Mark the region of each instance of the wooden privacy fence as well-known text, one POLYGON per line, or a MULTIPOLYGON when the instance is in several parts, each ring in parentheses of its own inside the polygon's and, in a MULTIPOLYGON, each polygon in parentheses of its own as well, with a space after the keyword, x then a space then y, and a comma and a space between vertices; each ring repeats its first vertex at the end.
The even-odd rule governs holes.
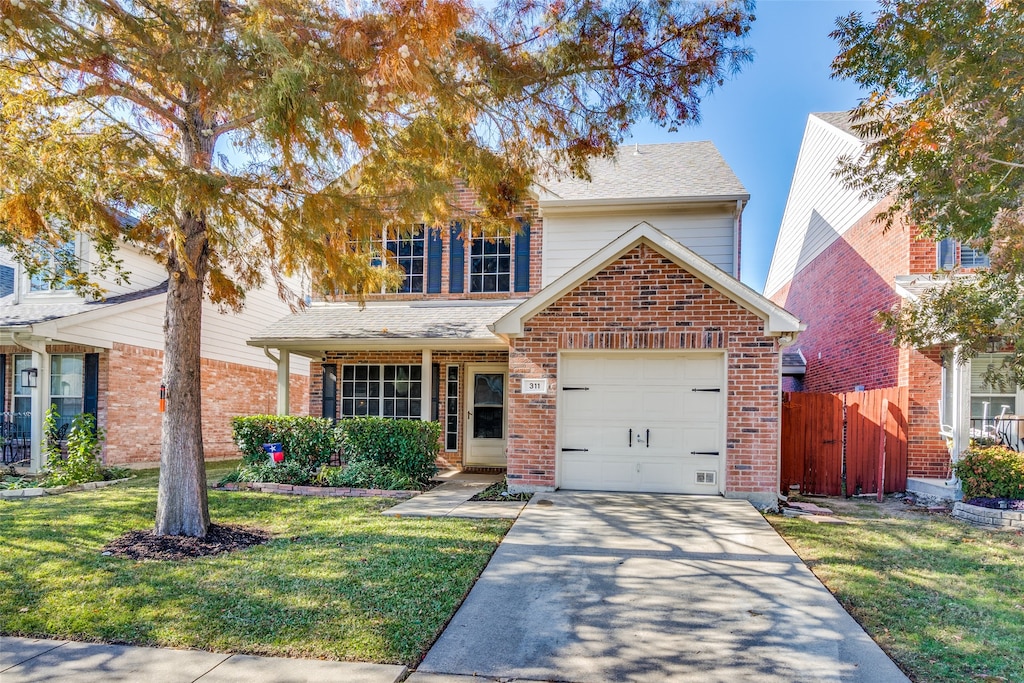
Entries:
POLYGON ((803 493, 833 495, 904 491, 906 486, 908 393, 904 386, 870 391, 835 394, 791 392, 783 393, 781 489, 786 492, 796 487, 803 493))

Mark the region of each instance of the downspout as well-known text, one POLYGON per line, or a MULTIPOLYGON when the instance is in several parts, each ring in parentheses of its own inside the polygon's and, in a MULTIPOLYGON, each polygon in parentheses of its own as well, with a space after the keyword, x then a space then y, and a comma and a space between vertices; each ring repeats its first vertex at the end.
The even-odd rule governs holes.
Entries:
POLYGON ((270 351, 268 347, 262 347, 265 355, 275 363, 277 371, 277 397, 276 414, 282 416, 290 414, 290 354, 288 350, 284 349, 279 349, 279 356, 274 356, 270 351))
POLYGON ((740 278, 741 235, 742 221, 742 214, 744 207, 744 200, 737 200, 736 205, 736 210, 734 216, 734 251, 733 255, 734 261, 733 271, 734 276, 738 281, 740 278))

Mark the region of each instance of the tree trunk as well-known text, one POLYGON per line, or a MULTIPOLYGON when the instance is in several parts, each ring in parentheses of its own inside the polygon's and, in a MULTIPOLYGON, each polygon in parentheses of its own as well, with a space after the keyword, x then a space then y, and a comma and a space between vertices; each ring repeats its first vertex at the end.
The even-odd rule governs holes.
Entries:
POLYGON ((204 220, 192 214, 187 214, 180 227, 185 238, 184 255, 189 263, 183 263, 182 256, 171 249, 168 261, 169 280, 164 325, 165 346, 163 380, 167 390, 166 410, 162 423, 161 460, 155 534, 205 537, 210 522, 208 507, 201 418, 201 367, 200 344, 204 286, 207 267, 207 237, 204 220))

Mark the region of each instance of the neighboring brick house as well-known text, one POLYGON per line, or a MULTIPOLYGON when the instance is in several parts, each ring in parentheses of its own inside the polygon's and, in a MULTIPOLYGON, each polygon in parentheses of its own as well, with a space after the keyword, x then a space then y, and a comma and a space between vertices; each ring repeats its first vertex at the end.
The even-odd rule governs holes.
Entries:
MULTIPOLYGON (((166 269, 127 245, 118 251, 132 284, 102 281, 108 293, 106 300, 89 301, 67 289, 53 288, 40 279, 31 279, 8 257, 0 257, 0 285, 8 272, 12 284, 0 301, 0 401, 4 422, 13 426, 15 446, 4 448, 4 460, 30 455, 33 469, 41 467, 42 417, 50 404, 55 404, 65 424, 82 411, 92 413, 106 433, 103 455, 106 464, 156 463, 160 458, 161 420, 159 401, 163 360, 163 321, 166 292, 166 269)), ((245 309, 240 314, 222 313, 213 305, 205 303, 201 342, 204 452, 208 459, 238 456, 231 437, 230 417, 241 414, 272 413, 277 410, 278 367, 264 352, 246 345, 246 339, 261 325, 286 313, 288 309, 269 288, 247 294, 245 309)), ((290 410, 304 414, 308 405, 308 364, 301 358, 290 371, 290 410)), ((90 244, 83 236, 73 246, 79 259, 88 263, 90 244)))
POLYGON ((980 420, 1007 409, 1012 414, 1024 403, 1020 387, 991 388, 984 385, 985 370, 1000 354, 984 354, 964 368, 951 361, 951 352, 938 346, 920 351, 894 346, 892 335, 881 330, 875 314, 942 282, 951 270, 961 271, 988 265, 986 256, 948 239, 941 242, 921 238, 916 228, 896 224, 887 231, 874 219, 888 207, 888 200, 875 202, 846 187, 835 174, 840 157, 860 154, 864 146, 850 126, 848 112, 810 114, 806 128, 764 293, 808 325, 789 354, 802 353, 803 367, 796 359, 786 373, 784 388, 815 392, 839 392, 900 386, 909 388, 908 459, 909 489, 928 485, 920 480, 943 480, 950 475, 950 454, 946 439, 954 441, 954 453, 966 446, 972 418, 980 420))
MULTIPOLYGON (((800 330, 799 320, 738 281, 741 214, 749 195, 710 142, 623 147, 614 161, 594 162, 591 181, 565 180, 546 183, 523 213, 522 232, 493 240, 473 234, 471 224, 421 231, 410 239, 383 241, 408 273, 403 293, 374 295, 364 308, 352 302, 319 303, 274 324, 249 341, 251 345, 312 358, 310 412, 336 418, 361 415, 438 420, 442 423, 442 454, 447 463, 461 468, 506 468, 511 487, 518 490, 582 489, 723 494, 774 506, 778 481, 780 347, 800 330)), ((463 192, 457 201, 472 210, 473 196, 463 192)))

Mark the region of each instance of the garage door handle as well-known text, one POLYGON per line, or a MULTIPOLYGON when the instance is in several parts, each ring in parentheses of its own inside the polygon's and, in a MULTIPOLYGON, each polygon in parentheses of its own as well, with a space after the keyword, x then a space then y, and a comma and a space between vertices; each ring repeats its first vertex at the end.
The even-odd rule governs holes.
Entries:
POLYGON ((650 430, 648 429, 647 428, 645 437, 646 441, 646 447, 649 448, 650 444, 650 430))
POLYGON ((584 448, 561 448, 562 453, 563 452, 588 452, 589 450, 590 449, 584 448))
POLYGON ((567 386, 562 388, 563 391, 588 391, 590 387, 569 387, 567 386))
POLYGON ((718 393, 722 390, 719 388, 692 388, 692 392, 709 392, 718 393))
POLYGON ((691 455, 711 455, 718 456, 720 451, 690 451, 691 455))
POLYGON ((632 447, 633 443, 633 430, 629 428, 629 447, 632 447))

